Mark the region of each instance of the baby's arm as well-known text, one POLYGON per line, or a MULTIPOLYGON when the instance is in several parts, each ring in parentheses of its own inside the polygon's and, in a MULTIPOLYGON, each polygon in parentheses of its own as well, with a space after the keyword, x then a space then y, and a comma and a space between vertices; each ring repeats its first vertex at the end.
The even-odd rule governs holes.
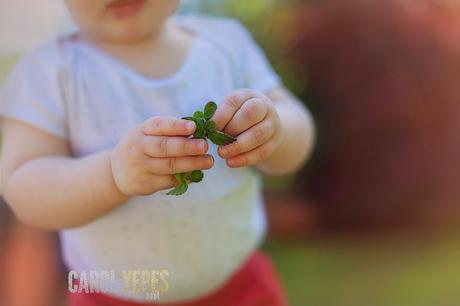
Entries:
POLYGON ((227 161, 227 166, 235 168, 249 166, 255 166, 265 173, 272 175, 284 175, 297 171, 305 162, 311 154, 315 136, 315 129, 313 120, 307 108, 287 90, 280 87, 265 94, 246 89, 236 91, 227 96, 217 110, 213 118, 218 128, 236 137, 237 141, 226 146, 219 147, 218 154, 227 161))
POLYGON ((297 170, 307 161, 311 154, 313 149, 315 138, 315 126, 313 118, 307 108, 295 97, 287 90, 283 88, 278 88, 267 93, 267 97, 272 101, 279 115, 283 133, 282 141, 278 148, 272 154, 268 159, 260 161, 256 166, 265 173, 270 174, 283 174, 290 173, 297 170))
POLYGON ((184 138, 194 132, 194 124, 190 127, 190 121, 163 117, 154 117, 128 131, 115 148, 80 158, 72 158, 69 146, 65 141, 23 122, 5 118, 3 127, 2 168, 3 195, 20 219, 24 222, 37 227, 54 230, 79 226, 98 218, 126 202, 131 196, 152 194, 157 191, 174 187, 177 183, 172 173, 187 172, 194 170, 209 169, 213 163, 212 157, 204 155, 208 148, 205 140, 195 140, 184 138))

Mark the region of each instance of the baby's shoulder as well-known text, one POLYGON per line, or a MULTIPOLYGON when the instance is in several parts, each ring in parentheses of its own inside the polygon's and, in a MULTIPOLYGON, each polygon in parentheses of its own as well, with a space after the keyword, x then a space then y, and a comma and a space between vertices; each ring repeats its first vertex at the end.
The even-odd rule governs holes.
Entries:
POLYGON ((243 61, 248 48, 252 45, 248 42, 252 40, 250 32, 237 20, 230 18, 216 17, 212 17, 197 15, 191 16, 180 17, 180 23, 206 41, 222 56, 223 56, 235 67, 240 67, 243 61))

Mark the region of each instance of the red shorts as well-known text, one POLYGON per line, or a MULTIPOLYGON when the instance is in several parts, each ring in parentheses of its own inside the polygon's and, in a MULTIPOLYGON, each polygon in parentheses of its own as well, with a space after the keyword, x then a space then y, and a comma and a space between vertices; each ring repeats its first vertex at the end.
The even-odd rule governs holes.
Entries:
MULTIPOLYGON (((270 259, 261 252, 256 251, 244 265, 222 288, 208 296, 190 302, 167 304, 169 306, 286 306, 288 305, 270 259)), ((88 294, 82 293, 78 293, 68 295, 68 306, 158 306, 163 304, 153 303, 142 303, 123 301, 104 294, 96 293, 88 294)))

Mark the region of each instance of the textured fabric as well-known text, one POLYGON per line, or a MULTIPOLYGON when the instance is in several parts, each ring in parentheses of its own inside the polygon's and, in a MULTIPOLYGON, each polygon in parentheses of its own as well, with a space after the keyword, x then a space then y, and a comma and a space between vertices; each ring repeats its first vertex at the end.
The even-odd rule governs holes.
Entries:
MULTIPOLYGON (((196 300, 181 303, 167 304, 169 306, 274 306, 287 306, 287 302, 271 262, 267 256, 260 252, 255 252, 239 271, 237 271, 225 285, 209 295, 196 300)), ((77 293, 68 295, 68 306, 143 306, 147 305, 154 306, 159 306, 163 304, 159 303, 135 303, 121 300, 102 294, 91 294, 77 293)))
MULTIPOLYGON (((227 94, 243 86, 266 92, 281 83, 269 65, 265 57, 248 32, 237 22, 226 19, 195 17, 177 17, 179 24, 196 35, 196 39, 184 63, 174 75, 163 79, 147 79, 103 51, 80 40, 74 35, 63 37, 56 41, 52 41, 29 54, 17 65, 2 91, 0 98, 0 115, 21 120, 69 141, 75 156, 83 156, 115 146, 126 130, 155 115, 180 117, 190 115, 210 100, 220 103, 227 94)), ((147 196, 133 197, 123 206, 87 225, 60 233, 64 259, 69 269, 77 271, 112 270, 119 274, 126 270, 168 270, 174 287, 162 296, 164 301, 195 298, 211 292, 226 282, 228 278, 260 244, 266 229, 260 175, 252 168, 230 169, 216 153, 216 146, 210 143, 210 153, 216 157, 213 169, 206 171, 203 183, 191 185, 188 192, 180 197, 167 196, 166 191, 147 196)), ((145 296, 122 291, 123 283, 119 276, 115 294, 121 298, 143 301, 145 296)))

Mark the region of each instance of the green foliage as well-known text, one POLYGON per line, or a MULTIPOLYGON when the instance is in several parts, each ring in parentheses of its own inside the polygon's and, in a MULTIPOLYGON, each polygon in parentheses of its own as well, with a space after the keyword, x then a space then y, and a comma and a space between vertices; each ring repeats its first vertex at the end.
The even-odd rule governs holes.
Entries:
POLYGON ((216 130, 216 123, 213 121, 211 119, 217 109, 216 103, 211 101, 207 103, 203 111, 198 111, 194 112, 193 117, 183 117, 182 119, 190 120, 195 122, 196 128, 193 138, 198 139, 203 139, 207 138, 217 145, 227 145, 235 141, 236 139, 230 135, 216 130))
POLYGON ((175 177, 178 182, 178 185, 173 189, 166 194, 169 195, 174 195, 178 196, 183 194, 188 190, 188 186, 189 182, 197 183, 202 181, 204 175, 202 171, 200 170, 196 170, 189 173, 181 173, 175 174, 175 177))
POLYGON ((445 234, 442 239, 429 238, 421 239, 410 236, 404 237, 376 235, 376 239, 365 240, 361 235, 341 237, 315 237, 315 239, 297 242, 277 240, 268 241, 263 248, 272 258, 283 282, 291 306, 318 305, 362 306, 425 306, 458 305, 458 281, 460 273, 460 243, 457 230, 453 230, 451 235, 445 234))
MULTIPOLYGON (((196 125, 196 129, 193 135, 193 139, 208 139, 216 145, 227 145, 235 141, 236 139, 230 135, 217 130, 216 129, 216 123, 211 119, 217 109, 217 103, 210 101, 205 106, 204 111, 195 111, 192 117, 183 117, 183 119, 194 121, 196 125)), ((188 189, 188 184, 191 182, 196 183, 201 182, 204 176, 203 172, 200 170, 196 170, 189 173, 179 173, 175 175, 178 185, 166 194, 169 195, 174 195, 178 196, 184 194, 188 189)))
POLYGON ((184 173, 179 173, 174 175, 178 183, 178 185, 173 189, 168 192, 167 195, 174 195, 178 196, 184 194, 188 189, 188 183, 185 177, 187 175, 184 173))

